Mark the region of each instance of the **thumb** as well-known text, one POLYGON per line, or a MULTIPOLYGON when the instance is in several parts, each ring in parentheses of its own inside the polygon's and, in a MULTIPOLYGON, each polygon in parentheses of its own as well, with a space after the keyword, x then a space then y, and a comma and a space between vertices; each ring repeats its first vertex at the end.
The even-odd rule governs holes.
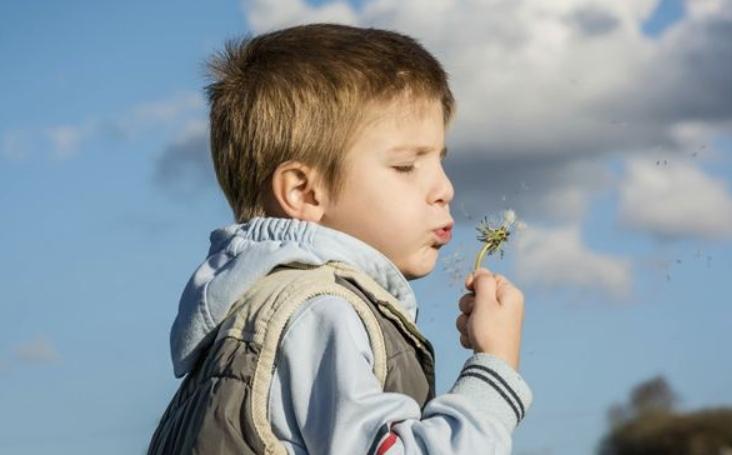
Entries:
POLYGON ((474 275, 471 286, 476 296, 481 300, 487 299, 492 301, 495 300, 497 284, 494 274, 486 269, 479 269, 474 275))
POLYGON ((475 278, 479 275, 487 274, 492 276, 494 274, 484 267, 480 267, 479 269, 471 271, 466 278, 465 285, 468 290, 473 290, 475 283, 475 278))

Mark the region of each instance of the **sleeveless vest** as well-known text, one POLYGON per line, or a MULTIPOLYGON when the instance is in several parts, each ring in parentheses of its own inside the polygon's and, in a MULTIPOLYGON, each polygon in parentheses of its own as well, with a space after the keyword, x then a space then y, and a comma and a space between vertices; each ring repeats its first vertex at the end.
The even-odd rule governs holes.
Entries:
POLYGON ((409 395, 423 408, 435 395, 434 378, 434 352, 430 343, 404 313, 396 299, 365 273, 343 262, 333 261, 321 266, 293 263, 278 266, 260 280, 233 304, 227 316, 218 327, 215 340, 182 382, 160 420, 149 445, 148 454, 286 454, 285 449, 273 433, 268 417, 268 396, 276 360, 277 348, 290 317, 298 307, 312 297, 323 294, 340 296, 350 303, 364 324, 374 356, 374 372, 385 392, 396 392, 409 395))

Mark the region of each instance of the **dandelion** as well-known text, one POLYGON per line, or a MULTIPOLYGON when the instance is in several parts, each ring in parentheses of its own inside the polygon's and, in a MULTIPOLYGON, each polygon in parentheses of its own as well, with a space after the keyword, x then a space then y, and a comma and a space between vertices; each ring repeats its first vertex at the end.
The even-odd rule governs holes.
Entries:
MULTIPOLYGON (((503 220, 500 226, 494 228, 488 221, 487 217, 484 217, 477 227, 479 234, 477 239, 484 244, 476 258, 474 266, 474 272, 479 269, 483 259, 486 254, 491 255, 497 250, 501 253, 501 260, 504 255, 504 251, 500 246, 507 241, 510 235, 510 229, 516 222, 517 217, 514 210, 508 209, 503 212, 503 220)), ((526 225, 522 222, 518 222, 517 228, 523 229, 526 225)))

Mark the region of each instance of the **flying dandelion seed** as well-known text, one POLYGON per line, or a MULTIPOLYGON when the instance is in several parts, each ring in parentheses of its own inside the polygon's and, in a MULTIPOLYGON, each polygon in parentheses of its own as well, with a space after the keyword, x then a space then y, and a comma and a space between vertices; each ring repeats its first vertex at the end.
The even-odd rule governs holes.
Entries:
POLYGON ((665 275, 666 281, 670 281, 671 279, 670 269, 674 262, 672 259, 663 259, 659 258, 652 261, 653 268, 657 268, 665 275))
POLYGON ((462 282, 464 276, 468 273, 469 269, 468 260, 459 247, 456 251, 447 256, 443 259, 441 261, 443 265, 443 270, 448 274, 450 287, 458 285, 459 286, 462 282))
POLYGON ((466 209, 464 205, 465 204, 461 202, 460 205, 461 211, 463 216, 469 220, 472 220, 472 217, 466 209))
POLYGON ((677 264, 681 264, 682 260, 679 258, 670 258, 655 257, 642 261, 647 265, 651 267, 654 271, 658 273, 659 280, 665 278, 666 281, 671 281, 672 275, 672 271, 677 264))

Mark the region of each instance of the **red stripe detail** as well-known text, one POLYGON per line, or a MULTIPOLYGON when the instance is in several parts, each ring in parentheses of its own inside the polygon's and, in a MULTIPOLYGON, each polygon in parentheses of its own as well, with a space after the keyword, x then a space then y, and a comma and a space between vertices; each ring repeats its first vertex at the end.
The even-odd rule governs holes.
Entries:
POLYGON ((377 450, 376 455, 383 455, 397 442, 397 437, 395 433, 390 432, 387 437, 380 445, 377 450))

